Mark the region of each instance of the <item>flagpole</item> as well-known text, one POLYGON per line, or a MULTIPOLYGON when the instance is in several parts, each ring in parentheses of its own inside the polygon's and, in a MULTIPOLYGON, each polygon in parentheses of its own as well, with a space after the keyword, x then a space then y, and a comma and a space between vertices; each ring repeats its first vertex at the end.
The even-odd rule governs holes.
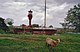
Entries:
POLYGON ((46 27, 46 0, 45 1, 45 8, 44 19, 44 27, 46 27))

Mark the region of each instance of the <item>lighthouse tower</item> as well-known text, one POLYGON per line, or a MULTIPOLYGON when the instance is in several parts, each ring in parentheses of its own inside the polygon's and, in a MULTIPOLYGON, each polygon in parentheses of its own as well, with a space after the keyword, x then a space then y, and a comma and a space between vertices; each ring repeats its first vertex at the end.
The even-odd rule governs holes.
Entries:
POLYGON ((28 15, 29 23, 29 27, 31 27, 31 23, 32 17, 32 11, 30 11, 32 10, 28 11, 28 15))

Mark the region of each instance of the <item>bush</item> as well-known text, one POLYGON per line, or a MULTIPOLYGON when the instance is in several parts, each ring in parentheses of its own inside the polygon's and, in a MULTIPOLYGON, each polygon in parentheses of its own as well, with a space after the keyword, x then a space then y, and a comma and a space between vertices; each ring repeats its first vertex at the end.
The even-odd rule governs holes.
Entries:
POLYGON ((5 31, 0 29, 0 34, 4 34, 5 32, 5 31))

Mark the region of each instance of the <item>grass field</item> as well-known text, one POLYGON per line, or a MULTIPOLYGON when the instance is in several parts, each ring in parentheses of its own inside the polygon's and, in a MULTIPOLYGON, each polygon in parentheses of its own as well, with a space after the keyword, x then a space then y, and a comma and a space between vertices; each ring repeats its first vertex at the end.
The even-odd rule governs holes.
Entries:
POLYGON ((55 39, 60 38, 61 40, 60 44, 53 49, 55 50, 51 52, 80 52, 80 34, 63 34, 55 36, 54 35, 50 36, 46 35, 34 35, 20 34, 0 34, 0 52, 50 52, 50 51, 46 45, 45 43, 45 39, 48 37, 49 37, 55 40, 55 39))

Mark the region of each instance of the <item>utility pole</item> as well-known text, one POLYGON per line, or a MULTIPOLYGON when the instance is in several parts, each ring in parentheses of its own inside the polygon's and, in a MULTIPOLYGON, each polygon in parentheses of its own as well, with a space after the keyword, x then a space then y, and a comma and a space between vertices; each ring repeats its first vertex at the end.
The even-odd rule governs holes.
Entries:
POLYGON ((45 8, 44 19, 44 27, 46 27, 46 0, 45 1, 45 8))

